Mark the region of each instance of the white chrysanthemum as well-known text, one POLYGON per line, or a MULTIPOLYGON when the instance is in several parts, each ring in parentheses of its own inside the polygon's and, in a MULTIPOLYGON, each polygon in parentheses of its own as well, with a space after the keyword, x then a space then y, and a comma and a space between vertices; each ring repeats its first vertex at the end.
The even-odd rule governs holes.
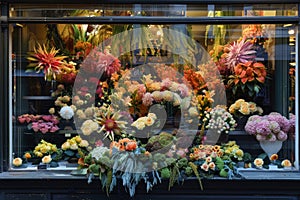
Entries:
POLYGON ((64 106, 64 108, 63 106, 59 112, 60 116, 65 119, 67 119, 67 120, 72 118, 74 115, 74 110, 69 106, 64 106))

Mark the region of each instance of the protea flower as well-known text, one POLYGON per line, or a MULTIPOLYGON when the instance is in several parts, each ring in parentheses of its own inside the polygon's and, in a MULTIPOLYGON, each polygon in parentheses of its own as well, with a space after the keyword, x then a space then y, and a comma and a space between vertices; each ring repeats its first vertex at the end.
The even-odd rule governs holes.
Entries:
POLYGON ((236 41, 231 45, 229 46, 227 50, 228 52, 226 58, 226 64, 228 67, 228 68, 233 70, 233 69, 237 64, 241 63, 245 63, 249 61, 253 61, 254 60, 256 51, 251 48, 253 48, 253 44, 249 41, 245 41, 245 39, 240 40, 242 41, 236 41))
POLYGON ((104 132, 104 138, 108 138, 107 137, 112 141, 114 140, 114 136, 117 135, 119 135, 120 136, 125 129, 126 127, 124 126, 128 123, 124 121, 122 121, 119 119, 123 116, 118 112, 113 112, 113 110, 109 106, 106 110, 104 109, 99 112, 97 117, 96 118, 101 127, 101 128, 99 131, 99 133, 104 132))
POLYGON ((38 44, 38 48, 36 49, 35 47, 34 52, 35 53, 30 53, 30 55, 27 59, 33 62, 28 65, 29 68, 35 68, 33 69, 37 71, 38 74, 41 70, 43 70, 45 79, 56 79, 56 75, 60 72, 61 68, 65 65, 64 59, 68 57, 66 56, 57 56, 58 50, 53 47, 49 50, 48 50, 46 46, 38 44))

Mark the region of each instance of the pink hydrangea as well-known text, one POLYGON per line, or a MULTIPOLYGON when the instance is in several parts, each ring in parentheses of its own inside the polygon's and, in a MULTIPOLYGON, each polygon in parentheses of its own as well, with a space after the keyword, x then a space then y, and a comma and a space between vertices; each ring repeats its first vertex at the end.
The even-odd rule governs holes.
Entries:
POLYGON ((255 115, 250 117, 247 122, 245 126, 245 130, 248 134, 252 135, 256 135, 255 136, 258 141, 266 140, 273 141, 279 140, 280 141, 285 141, 288 137, 288 131, 290 130, 291 124, 291 123, 287 118, 276 112, 273 112, 268 115, 262 116, 255 115))

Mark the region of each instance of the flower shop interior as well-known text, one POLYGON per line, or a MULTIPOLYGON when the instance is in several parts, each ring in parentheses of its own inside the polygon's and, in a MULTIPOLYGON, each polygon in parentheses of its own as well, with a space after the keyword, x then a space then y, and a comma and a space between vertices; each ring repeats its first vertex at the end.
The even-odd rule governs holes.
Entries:
POLYGON ((2 87, 0 98, 0 199, 8 200, 27 199, 36 200, 87 199, 245 199, 300 200, 300 194, 298 186, 300 181, 299 160, 299 84, 298 75, 300 7, 299 0, 254 0, 250 2, 241 0, 199 0, 169 0, 142 2, 130 0, 125 3, 119 0, 105 1, 81 1, 13 0, 0 0, 0 78, 2 87))

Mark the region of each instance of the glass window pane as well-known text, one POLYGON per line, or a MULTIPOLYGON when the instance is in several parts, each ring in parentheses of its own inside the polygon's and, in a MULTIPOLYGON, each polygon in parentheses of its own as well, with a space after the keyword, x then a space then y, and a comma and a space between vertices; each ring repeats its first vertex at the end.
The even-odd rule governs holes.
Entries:
POLYGON ((169 150, 169 143, 156 139, 162 134, 165 140, 180 141, 185 136, 191 134, 187 141, 173 144, 191 161, 197 163, 201 159, 197 153, 200 144, 221 146, 222 142, 235 141, 245 153, 249 153, 251 158, 231 154, 230 149, 224 153, 232 157, 232 163, 242 161, 247 163, 240 168, 254 164, 259 155, 265 152, 265 164, 274 168, 283 168, 282 161, 289 160, 292 165, 297 161, 295 144, 295 108, 297 52, 295 45, 297 30, 297 24, 244 24, 240 23, 226 24, 129 24, 90 24, 68 23, 68 19, 74 17, 115 16, 113 17, 143 16, 168 17, 172 16, 185 17, 263 16, 297 16, 294 6, 277 4, 270 7, 263 5, 258 6, 236 5, 230 6, 210 5, 194 7, 190 5, 143 5, 90 5, 83 7, 76 5, 45 6, 41 12, 41 5, 15 5, 11 7, 11 16, 30 19, 30 17, 68 17, 65 24, 41 23, 21 23, 11 24, 11 52, 14 56, 11 64, 13 96, 12 111, 13 117, 11 170, 44 168, 51 169, 75 169, 78 165, 78 160, 100 144, 108 148, 114 145, 120 150, 128 150, 126 146, 129 141, 134 149, 138 146, 149 153, 156 153, 156 148, 169 150), (270 151, 264 141, 278 141, 278 149, 270 151), (273 154, 278 154, 277 161, 267 159, 273 154), (17 157, 21 157, 24 165, 18 166, 17 157), (212 117, 223 112, 226 113, 217 119, 212 117), (155 114, 155 118, 150 118, 149 113, 155 114), (222 122, 227 117, 232 120, 222 122))
POLYGON ((23 5, 16 4, 10 6, 11 17, 59 17, 90 16, 88 17, 105 16, 157 16, 161 17, 174 16, 201 17, 208 17, 241 16, 298 16, 297 4, 261 4, 253 5, 243 4, 223 5, 213 4, 209 5, 199 4, 141 4, 117 4, 111 5, 107 4, 95 5, 91 4, 83 5, 76 4, 68 5, 63 4, 51 5, 31 5, 33 4, 23 5), (212 11, 216 12, 212 16, 212 11))

